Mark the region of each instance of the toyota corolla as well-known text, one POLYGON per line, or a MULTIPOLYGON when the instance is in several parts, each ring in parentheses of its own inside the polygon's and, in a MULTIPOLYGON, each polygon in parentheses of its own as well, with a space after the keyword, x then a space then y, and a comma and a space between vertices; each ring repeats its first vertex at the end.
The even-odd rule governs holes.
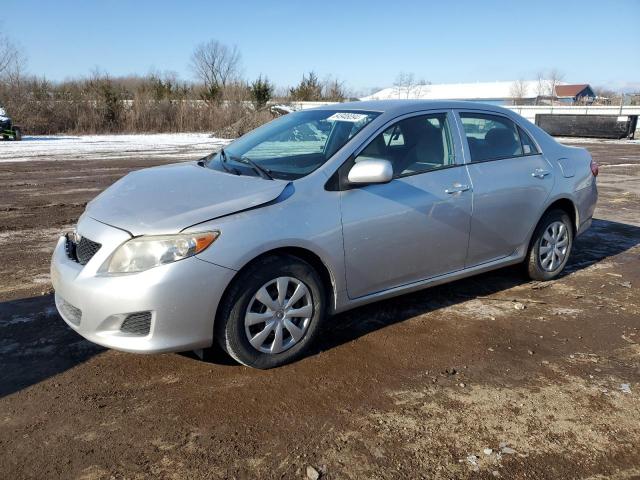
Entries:
POLYGON ((89 202, 75 229, 59 238, 50 267, 58 312, 70 327, 93 342, 119 350, 143 353, 193 350, 209 347, 216 341, 236 361, 257 368, 273 368, 301 357, 317 336, 325 317, 360 305, 513 264, 521 264, 532 280, 550 280, 560 275, 570 256, 575 237, 589 228, 597 199, 596 176, 599 170, 586 149, 563 146, 539 128, 508 109, 478 103, 415 101, 350 102, 292 113, 264 125, 200 161, 151 168, 130 173, 89 202))

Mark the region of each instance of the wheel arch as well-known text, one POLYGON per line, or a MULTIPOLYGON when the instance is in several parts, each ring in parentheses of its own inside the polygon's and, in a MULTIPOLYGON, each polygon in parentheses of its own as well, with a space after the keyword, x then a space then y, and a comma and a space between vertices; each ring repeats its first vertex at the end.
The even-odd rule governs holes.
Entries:
POLYGON ((542 212, 539 216, 538 221, 535 223, 528 236, 527 243, 524 244, 521 251, 523 256, 527 253, 531 247, 533 240, 533 236, 541 221, 548 212, 555 209, 560 209, 569 215, 573 229, 574 238, 579 230, 579 216, 576 204, 568 197, 560 197, 553 200, 542 212))
POLYGON ((566 197, 562 197, 557 199, 556 199, 550 204, 549 204, 540 217, 536 226, 548 212, 554 209, 559 209, 565 211, 570 218, 573 227, 573 231, 574 237, 577 233, 579 228, 579 216, 577 207, 575 203, 570 199, 566 197))
POLYGON ((219 313, 229 290, 241 273, 257 262, 267 257, 282 255, 289 255, 294 256, 308 263, 313 267, 320 277, 325 288, 327 304, 329 312, 335 311, 336 302, 336 284, 334 274, 321 257, 314 252, 306 248, 302 247, 287 246, 275 248, 264 252, 256 256, 244 264, 235 274, 226 287, 217 306, 215 318, 215 323, 218 323, 218 319, 219 313))

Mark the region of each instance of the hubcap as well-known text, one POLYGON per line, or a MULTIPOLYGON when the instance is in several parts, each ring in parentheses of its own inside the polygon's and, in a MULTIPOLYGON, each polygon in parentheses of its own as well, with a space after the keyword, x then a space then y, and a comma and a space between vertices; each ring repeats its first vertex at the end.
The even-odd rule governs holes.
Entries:
POLYGON ((311 293, 306 285, 296 278, 290 277, 279 277, 264 284, 254 295, 249 303, 245 316, 245 331, 250 344, 257 350, 264 353, 277 354, 289 349, 297 343, 304 337, 313 315, 313 305, 311 293))
POLYGON ((557 221, 550 224, 543 235, 540 243, 539 252, 539 258, 540 264, 545 271, 554 271, 563 263, 568 253, 569 241, 569 234, 567 228, 564 223, 557 221))

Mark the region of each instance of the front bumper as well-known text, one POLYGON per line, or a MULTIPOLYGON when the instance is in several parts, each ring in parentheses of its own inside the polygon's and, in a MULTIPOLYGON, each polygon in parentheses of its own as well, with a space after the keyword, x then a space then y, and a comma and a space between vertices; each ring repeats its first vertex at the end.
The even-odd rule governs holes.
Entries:
POLYGON ((98 274, 97 270, 119 245, 130 238, 128 233, 83 216, 78 224, 78 233, 103 245, 84 267, 68 257, 65 248, 65 237, 60 238, 54 251, 51 266, 51 278, 56 294, 56 305, 60 314, 68 325, 90 341, 111 348, 124 351, 142 353, 155 353, 196 349, 211 346, 213 339, 213 323, 217 307, 225 288, 233 277, 235 271, 192 257, 135 274, 111 276, 98 274), (147 334, 141 335, 121 330, 122 323, 129 314, 150 311, 151 317, 150 327, 147 334))

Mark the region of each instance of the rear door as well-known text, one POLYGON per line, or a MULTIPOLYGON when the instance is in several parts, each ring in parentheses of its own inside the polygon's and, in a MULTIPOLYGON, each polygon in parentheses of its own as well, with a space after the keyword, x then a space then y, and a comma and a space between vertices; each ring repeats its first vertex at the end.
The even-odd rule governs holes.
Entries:
POLYGON ((451 132, 456 126, 451 112, 441 111, 410 115, 388 126, 371 141, 354 160, 343 166, 346 172, 353 163, 365 158, 385 158, 393 164, 394 178, 390 183, 349 187, 341 192, 341 202, 347 289, 350 297, 355 298, 462 269, 466 255, 471 211, 471 194, 468 176, 460 154, 460 136, 451 132))
POLYGON ((527 133, 507 116, 491 112, 471 111, 457 111, 456 115, 462 134, 468 171, 473 189, 473 208, 466 268, 509 256, 525 243, 529 233, 538 220, 546 200, 551 192, 554 181, 551 166, 540 152, 539 148, 527 133))

